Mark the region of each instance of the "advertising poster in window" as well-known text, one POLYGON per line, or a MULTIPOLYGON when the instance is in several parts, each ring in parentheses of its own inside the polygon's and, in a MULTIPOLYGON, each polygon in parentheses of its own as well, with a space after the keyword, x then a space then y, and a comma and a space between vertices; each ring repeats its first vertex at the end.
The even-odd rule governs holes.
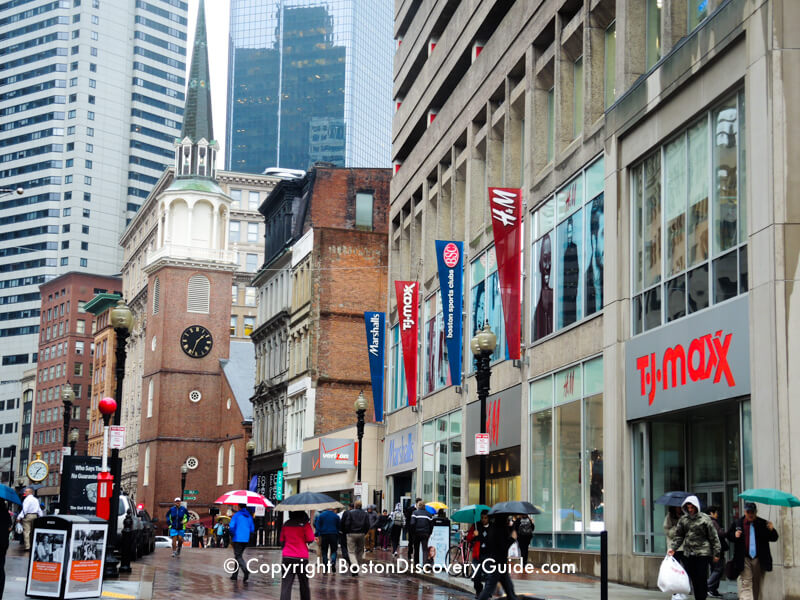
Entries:
POLYGON ((33 533, 33 539, 26 594, 30 595, 48 597, 60 597, 60 591, 66 539, 66 531, 49 529, 35 529, 33 533))
POLYGON ((581 263, 582 243, 582 211, 580 210, 570 216, 557 227, 557 235, 559 243, 558 250, 558 259, 560 274, 558 301, 558 328, 569 326, 579 320, 582 316, 582 267, 581 263))
POLYGON ((69 553, 68 574, 64 598, 82 598, 102 595, 103 567, 106 549, 107 533, 107 524, 73 524, 69 553))
POLYGON ((554 299, 552 283, 553 258, 551 233, 548 232, 534 244, 534 295, 535 307, 533 321, 533 337, 538 340, 552 333, 553 329, 554 299))
POLYGON ((603 306, 604 260, 604 194, 595 197, 587 207, 587 225, 585 249, 586 253, 586 260, 585 283, 586 289, 585 300, 586 308, 585 315, 588 316, 601 310, 603 306))

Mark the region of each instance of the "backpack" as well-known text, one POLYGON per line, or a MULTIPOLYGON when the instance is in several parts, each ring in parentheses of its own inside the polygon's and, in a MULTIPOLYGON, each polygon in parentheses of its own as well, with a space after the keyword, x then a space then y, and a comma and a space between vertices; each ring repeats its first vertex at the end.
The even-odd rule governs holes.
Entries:
POLYGON ((532 523, 529 518, 521 519, 518 528, 518 536, 528 537, 533 535, 533 527, 532 523))
POLYGON ((402 511, 393 511, 392 517, 393 525, 402 527, 405 523, 405 518, 402 511))

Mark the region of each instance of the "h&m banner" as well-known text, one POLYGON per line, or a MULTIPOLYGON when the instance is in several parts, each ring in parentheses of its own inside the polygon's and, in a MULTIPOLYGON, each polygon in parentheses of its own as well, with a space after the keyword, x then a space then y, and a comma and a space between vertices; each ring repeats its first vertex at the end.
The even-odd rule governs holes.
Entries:
POLYGON ((369 311, 364 313, 371 379, 375 421, 382 422, 383 418, 384 374, 385 332, 385 313, 369 311))
POLYGON ((419 283, 414 281, 395 281, 400 331, 408 397, 409 406, 416 406, 418 350, 418 309, 419 283))
POLYGON ((447 345, 449 365, 452 385, 461 386, 462 340, 463 273, 463 242, 435 240, 441 296, 444 327, 444 335, 447 345))
POLYGON ((498 188, 490 187, 488 190, 499 278, 502 305, 508 345, 509 357, 513 359, 520 359, 521 327, 521 287, 522 233, 521 229, 522 205, 522 190, 515 188, 498 188))

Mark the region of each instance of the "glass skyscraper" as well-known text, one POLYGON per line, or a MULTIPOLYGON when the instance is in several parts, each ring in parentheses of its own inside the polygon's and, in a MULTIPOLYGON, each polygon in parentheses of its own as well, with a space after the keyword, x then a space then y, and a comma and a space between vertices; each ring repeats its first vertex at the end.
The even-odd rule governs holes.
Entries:
POLYGON ((347 167, 390 167, 392 109, 391 102, 393 48, 391 0, 232 0, 229 55, 228 108, 226 139, 226 169, 258 174, 268 167, 307 169, 313 162, 324 161, 347 167))

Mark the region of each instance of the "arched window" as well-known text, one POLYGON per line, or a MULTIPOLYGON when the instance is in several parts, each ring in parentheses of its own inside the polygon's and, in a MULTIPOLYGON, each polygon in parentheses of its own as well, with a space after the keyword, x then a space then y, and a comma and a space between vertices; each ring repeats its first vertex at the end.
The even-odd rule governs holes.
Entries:
POLYGON ((147 418, 152 418, 153 406, 154 385, 152 377, 148 382, 147 403, 147 410, 146 414, 147 418))
POLYGON ((157 315, 159 311, 160 297, 160 281, 158 277, 156 277, 154 282, 153 289, 153 315, 157 315))
POLYGON ((149 485, 150 456, 150 448, 148 445, 145 450, 144 464, 143 483, 144 487, 149 485))
POLYGON ((210 307, 210 283, 207 277, 198 274, 193 276, 189 279, 187 295, 187 311, 191 312, 208 314, 210 307))
POLYGON ((217 478, 217 485, 219 486, 223 485, 224 460, 224 450, 223 446, 220 446, 218 452, 217 478))
POLYGON ((231 486, 234 482, 235 456, 235 447, 233 443, 232 443, 229 449, 228 466, 228 473, 227 484, 231 486))

